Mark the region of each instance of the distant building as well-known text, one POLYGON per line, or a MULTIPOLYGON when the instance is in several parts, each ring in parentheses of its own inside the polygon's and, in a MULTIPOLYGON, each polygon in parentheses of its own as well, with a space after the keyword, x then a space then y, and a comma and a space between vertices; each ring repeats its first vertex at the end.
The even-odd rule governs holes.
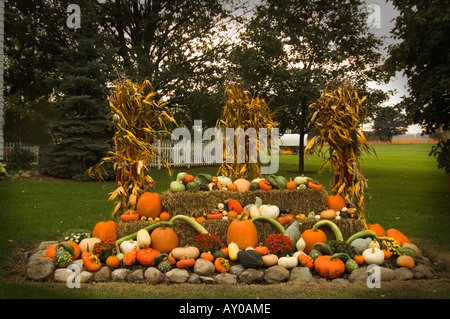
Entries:
MULTIPOLYGON (((295 152, 297 152, 299 148, 300 140, 300 135, 298 134, 285 134, 280 137, 280 149, 283 150, 291 150, 295 152)), ((305 134, 304 139, 304 146, 306 146, 308 138, 308 134, 305 134)))

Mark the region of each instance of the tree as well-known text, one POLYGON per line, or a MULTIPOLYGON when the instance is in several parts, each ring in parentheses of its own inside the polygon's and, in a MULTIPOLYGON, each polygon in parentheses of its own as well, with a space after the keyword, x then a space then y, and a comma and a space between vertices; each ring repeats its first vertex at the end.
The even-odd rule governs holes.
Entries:
POLYGON ((381 55, 377 50, 383 42, 368 31, 367 14, 362 8, 362 1, 269 0, 259 5, 241 38, 241 42, 230 56, 235 68, 235 73, 241 77, 241 81, 254 92, 258 92, 278 110, 276 119, 280 124, 280 130, 292 129, 300 133, 299 171, 304 172, 303 137, 307 132, 310 113, 308 106, 320 97, 320 92, 345 81, 352 81, 361 95, 367 95, 367 109, 371 110, 387 95, 371 89, 367 86, 368 81, 380 79, 381 71, 378 67, 380 63, 381 55))
MULTIPOLYGON (((431 134, 441 131, 448 131, 450 122, 450 66, 448 62, 450 58, 450 44, 447 38, 450 31, 450 13, 447 1, 439 0, 422 1, 418 0, 393 0, 393 4, 400 14, 396 20, 393 31, 394 37, 400 41, 389 49, 390 56, 385 65, 392 75, 397 71, 403 71, 408 78, 408 96, 404 97, 400 105, 406 112, 409 123, 420 124, 424 129, 424 133, 431 134)), ((436 149, 432 149, 431 155, 438 155, 439 167, 449 173, 448 161, 441 161, 439 158, 449 158, 450 154, 446 154, 449 150, 448 141, 441 140, 436 149)))
POLYGON ((111 65, 113 58, 114 48, 107 46, 110 41, 107 35, 97 28, 95 3, 89 4, 87 0, 81 7, 82 26, 78 29, 66 29, 69 46, 62 52, 63 60, 57 63, 59 73, 47 80, 54 88, 53 107, 57 114, 57 119, 50 125, 50 131, 53 141, 46 153, 48 163, 46 173, 50 175, 66 178, 79 179, 86 178, 85 172, 88 168, 96 163, 107 153, 108 147, 107 142, 111 139, 112 135, 107 117, 109 111, 106 88, 106 84, 110 79, 111 65))
POLYGON ((382 107, 377 110, 374 120, 374 132, 380 141, 384 141, 391 142, 393 137, 393 136, 403 134, 407 131, 407 127, 405 119, 405 115, 400 112, 399 110, 394 107, 382 107))
POLYGON ((221 112, 218 104, 222 101, 225 88, 223 66, 229 42, 225 32, 230 18, 230 11, 224 8, 223 1, 217 0, 202 1, 198 0, 182 0, 178 1, 166 0, 108 0, 102 7, 101 26, 114 35, 114 44, 119 48, 117 61, 119 69, 132 80, 140 82, 146 79, 150 80, 154 88, 166 100, 179 120, 179 124, 192 124, 194 119, 201 119, 209 125, 214 125, 221 112))

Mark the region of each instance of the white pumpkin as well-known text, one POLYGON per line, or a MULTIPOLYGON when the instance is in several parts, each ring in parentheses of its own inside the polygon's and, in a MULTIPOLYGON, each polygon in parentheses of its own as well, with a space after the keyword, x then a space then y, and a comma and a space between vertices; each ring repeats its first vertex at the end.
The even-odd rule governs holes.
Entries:
POLYGON ((274 205, 266 204, 268 205, 261 205, 259 208, 261 215, 264 216, 274 219, 278 218, 280 213, 279 208, 278 206, 274 205))
POLYGON ((220 183, 226 186, 232 183, 232 181, 230 177, 222 176, 218 176, 217 178, 220 183))
POLYGON ((291 269, 297 266, 298 264, 298 259, 297 257, 286 255, 288 256, 282 257, 280 257, 277 264, 287 269, 291 269))
POLYGON ((365 263, 370 264, 375 264, 379 265, 383 263, 384 261, 384 255, 383 251, 377 248, 369 248, 365 250, 364 250, 362 254, 362 255, 364 259, 365 263))
POLYGON ((147 230, 143 229, 140 229, 137 233, 136 237, 138 245, 139 248, 141 249, 150 247, 151 243, 151 239, 150 235, 147 230))
POLYGON ((139 250, 139 246, 137 241, 133 240, 127 240, 129 241, 125 241, 120 244, 120 249, 123 254, 125 254, 133 249, 139 250))

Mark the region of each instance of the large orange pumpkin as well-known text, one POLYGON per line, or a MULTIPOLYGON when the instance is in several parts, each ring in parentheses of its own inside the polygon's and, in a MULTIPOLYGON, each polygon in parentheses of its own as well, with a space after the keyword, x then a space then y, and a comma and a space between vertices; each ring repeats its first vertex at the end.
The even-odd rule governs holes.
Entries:
POLYGON ((325 243, 327 241, 327 237, 325 233, 322 230, 318 229, 307 229, 302 233, 301 237, 305 242, 306 245, 303 251, 308 255, 311 251, 315 243, 321 242, 325 243))
POLYGON ((226 236, 227 244, 228 246, 232 241, 238 245, 239 249, 243 250, 249 247, 256 247, 258 244, 258 236, 256 228, 254 224, 251 220, 243 218, 247 215, 243 213, 240 219, 235 219, 230 223, 228 227, 226 236))
POLYGON ((98 238, 102 241, 116 241, 117 239, 117 232, 118 228, 117 224, 113 221, 104 221, 97 223, 94 228, 92 233, 92 237, 94 237, 98 238))
POLYGON ((344 199, 341 195, 328 195, 326 199, 326 203, 329 209, 332 209, 336 211, 340 211, 343 207, 346 207, 346 203, 344 199))
POLYGON ((150 236, 151 240, 151 248, 155 249, 161 253, 169 253, 175 248, 179 246, 179 238, 175 231, 172 229, 163 225, 162 227, 159 227, 152 231, 150 236))
POLYGON ((159 193, 145 192, 139 197, 136 208, 137 212, 141 217, 144 216, 148 218, 154 218, 159 217, 162 208, 161 207, 161 199, 159 193))
POLYGON ((367 228, 375 233, 378 237, 385 237, 386 235, 386 233, 384 229, 380 224, 376 223, 372 223, 367 225, 367 228))

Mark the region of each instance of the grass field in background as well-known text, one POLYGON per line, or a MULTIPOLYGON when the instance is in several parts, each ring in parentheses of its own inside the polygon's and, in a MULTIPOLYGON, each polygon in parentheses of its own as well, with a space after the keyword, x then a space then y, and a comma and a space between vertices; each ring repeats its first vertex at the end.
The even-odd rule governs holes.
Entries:
MULTIPOLYGON (((448 187, 448 178, 442 170, 438 170, 435 158, 428 156, 431 144, 415 144, 413 145, 375 145, 376 155, 364 155, 360 163, 364 175, 368 180, 369 189, 367 193, 372 199, 366 203, 368 215, 373 221, 381 224, 386 228, 398 228, 415 242, 444 251, 449 251, 450 247, 449 215, 450 211, 448 187)), ((5 181, 0 183, 0 214, 1 218, 0 235, 0 265, 3 267, 11 262, 11 251, 15 251, 23 245, 35 244, 41 241, 58 239, 59 235, 68 229, 80 227, 90 229, 99 221, 108 219, 114 204, 107 202, 108 194, 114 187, 114 183, 82 182, 57 182, 5 181)), ((318 179, 328 190, 333 173, 327 168, 320 176, 316 173, 322 161, 318 156, 312 156, 305 166, 306 175, 318 179)), ((283 155, 280 159, 280 168, 277 174, 292 178, 298 175, 298 157, 293 155, 283 155)), ((151 170, 150 174, 156 182, 156 192, 164 192, 172 179, 164 170, 151 170)), ((16 288, 25 287, 14 283, 5 282, 1 279, 0 298, 8 298, 9 294, 21 295, 16 288)), ((201 172, 216 174, 217 167, 206 168, 184 169, 194 175, 201 172)), ((27 289, 32 295, 36 286, 27 289)), ((100 293, 95 297, 102 298, 100 293)), ((53 298, 50 291, 48 297, 53 298)), ((174 170, 174 175, 180 170, 174 170)))

